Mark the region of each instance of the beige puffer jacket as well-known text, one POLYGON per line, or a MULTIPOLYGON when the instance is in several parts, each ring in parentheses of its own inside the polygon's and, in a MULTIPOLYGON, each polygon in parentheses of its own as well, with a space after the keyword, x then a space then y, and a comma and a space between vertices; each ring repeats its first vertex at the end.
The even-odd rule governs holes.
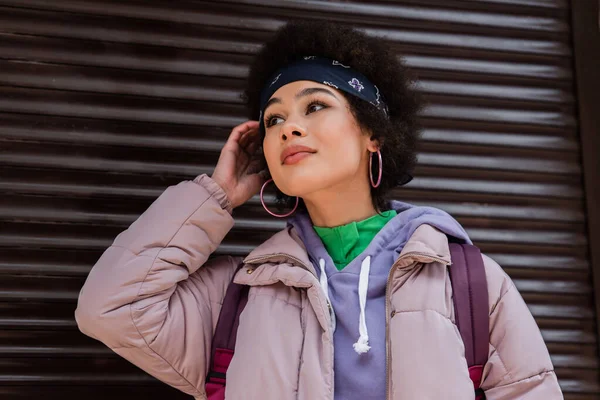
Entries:
MULTIPOLYGON (((224 256, 208 259, 234 224, 226 196, 220 187, 205 174, 192 181, 186 181, 167 189, 142 216, 116 238, 92 269, 81 291, 75 317, 82 332, 101 341, 118 354, 159 379, 199 399, 205 399, 204 386, 213 334, 225 291, 241 258, 224 256)), ((303 246, 293 229, 286 229, 276 234, 249 254, 234 281, 251 286, 249 300, 241 316, 235 354, 227 375, 226 399, 333 400, 333 345, 327 301, 303 246)), ((388 283, 387 346, 388 400, 464 400, 473 398, 473 387, 468 374, 463 345, 454 321, 452 291, 446 266, 450 262, 447 236, 429 225, 423 225, 415 231, 393 266, 388 283)), ((525 399, 530 400, 563 399, 545 343, 535 322, 511 280, 494 261, 484 256, 489 291, 490 339, 488 362, 485 366, 482 386, 489 400, 525 399)))

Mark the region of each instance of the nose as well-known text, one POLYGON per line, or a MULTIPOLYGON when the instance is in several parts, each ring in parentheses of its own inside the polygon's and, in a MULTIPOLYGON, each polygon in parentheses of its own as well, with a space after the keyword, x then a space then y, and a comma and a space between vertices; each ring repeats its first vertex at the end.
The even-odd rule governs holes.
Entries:
POLYGON ((306 136, 306 132, 305 129, 296 123, 292 122, 286 122, 280 131, 280 138, 282 142, 284 142, 290 139, 295 136, 300 137, 306 136))

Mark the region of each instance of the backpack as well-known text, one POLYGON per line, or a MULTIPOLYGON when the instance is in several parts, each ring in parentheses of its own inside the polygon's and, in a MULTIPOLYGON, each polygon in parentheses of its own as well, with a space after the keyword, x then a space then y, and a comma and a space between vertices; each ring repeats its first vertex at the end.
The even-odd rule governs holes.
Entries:
MULTIPOLYGON (((460 241, 449 236, 452 265, 449 269, 451 283, 453 290, 453 299, 455 314, 455 320, 465 347, 465 355, 469 370, 469 374, 474 386, 474 399, 479 400, 485 400, 485 395, 480 386, 484 366, 488 358, 489 330, 488 299, 487 283, 482 256, 478 248, 469 244, 455 243, 460 241)), ((249 286, 236 284, 232 281, 227 289, 218 320, 213 340, 210 366, 205 385, 208 400, 225 400, 226 373, 229 365, 233 357, 240 314, 246 305, 249 286)))

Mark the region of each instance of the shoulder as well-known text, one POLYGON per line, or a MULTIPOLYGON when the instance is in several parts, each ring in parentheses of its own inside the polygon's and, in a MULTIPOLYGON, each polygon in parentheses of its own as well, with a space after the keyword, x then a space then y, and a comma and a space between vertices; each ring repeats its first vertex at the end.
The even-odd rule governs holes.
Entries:
POLYGON ((211 258, 200 268, 194 273, 190 275, 188 281, 180 284, 184 286, 190 285, 199 289, 205 293, 212 302, 220 303, 227 289, 233 278, 234 273, 243 262, 243 258, 238 256, 221 255, 211 258))
POLYGON ((238 256, 226 255, 220 255, 218 256, 211 257, 199 271, 205 270, 205 273, 213 275, 217 278, 226 280, 230 281, 233 275, 239 266, 243 264, 243 257, 238 256))
POLYGON ((493 311, 498 303, 508 292, 517 290, 511 278, 497 262, 487 255, 482 253, 482 256, 485 270, 488 289, 488 291, 490 313, 493 311))

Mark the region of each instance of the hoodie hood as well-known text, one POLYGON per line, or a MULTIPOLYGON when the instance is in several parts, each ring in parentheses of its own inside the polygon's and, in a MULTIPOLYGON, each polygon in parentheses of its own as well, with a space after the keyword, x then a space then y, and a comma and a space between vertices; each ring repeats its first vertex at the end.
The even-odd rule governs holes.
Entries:
MULTIPOLYGON (((363 259, 368 256, 373 256, 382 251, 393 251, 398 257, 406 244, 419 226, 426 224, 431 226, 450 236, 470 244, 472 242, 465 230, 453 217, 443 210, 432 207, 418 206, 392 199, 389 203, 389 209, 393 209, 398 213, 379 232, 365 250, 343 269, 344 272, 353 273, 358 273, 363 259)), ((315 266, 319 265, 319 259, 331 260, 321 240, 314 230, 312 222, 308 213, 303 211, 288 219, 288 227, 294 227, 305 246, 310 259, 315 266)))

